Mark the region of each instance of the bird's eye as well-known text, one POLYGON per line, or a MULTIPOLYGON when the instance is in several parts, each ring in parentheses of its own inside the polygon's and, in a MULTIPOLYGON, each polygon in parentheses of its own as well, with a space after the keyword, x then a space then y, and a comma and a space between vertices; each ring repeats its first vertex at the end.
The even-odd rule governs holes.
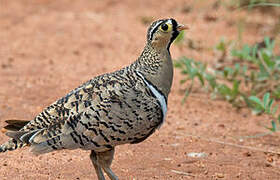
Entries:
POLYGON ((164 31, 166 31, 170 28, 169 27, 168 25, 164 23, 164 24, 161 25, 161 29, 164 31))

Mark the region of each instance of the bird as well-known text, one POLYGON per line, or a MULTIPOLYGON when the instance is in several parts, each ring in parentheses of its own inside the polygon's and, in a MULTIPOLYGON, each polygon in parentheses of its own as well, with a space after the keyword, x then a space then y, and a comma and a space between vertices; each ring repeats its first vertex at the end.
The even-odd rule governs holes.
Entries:
POLYGON ((64 149, 81 149, 91 151, 90 158, 97 174, 98 180, 105 180, 104 171, 111 180, 118 180, 118 176, 112 171, 111 166, 114 156, 116 146, 124 144, 135 144, 143 141, 160 128, 166 117, 168 96, 171 89, 173 78, 173 65, 170 52, 170 46, 182 30, 188 30, 188 27, 178 23, 173 17, 152 22, 148 29, 146 44, 143 51, 135 61, 121 69, 113 72, 97 76, 84 83, 56 101, 48 106, 30 121, 24 120, 6 120, 7 125, 3 128, 10 139, 0 146, 1 153, 18 149, 27 146, 33 154, 38 155, 64 149))

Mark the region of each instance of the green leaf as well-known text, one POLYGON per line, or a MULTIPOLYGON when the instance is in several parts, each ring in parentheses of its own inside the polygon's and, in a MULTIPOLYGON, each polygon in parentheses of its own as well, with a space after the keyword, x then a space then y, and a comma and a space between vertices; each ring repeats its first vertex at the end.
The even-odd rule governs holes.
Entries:
POLYGON ((235 79, 239 73, 240 69, 240 64, 236 63, 238 64, 235 64, 234 69, 232 74, 232 78, 234 78, 235 79))
POLYGON ((187 78, 180 80, 180 84, 183 84, 189 79, 187 78))
POLYGON ((233 88, 232 92, 234 97, 238 95, 239 93, 239 89, 240 81, 236 80, 234 80, 233 88))
POLYGON ((269 70, 273 68, 275 64, 274 60, 270 59, 272 58, 271 55, 272 57, 272 52, 263 51, 261 54, 264 61, 266 65, 269 69, 269 70))
MULTIPOLYGON (((272 116, 274 114, 275 114, 278 108, 278 105, 276 105, 276 107, 275 105, 271 111, 272 116)), ((279 117, 280 117, 280 116, 279 115, 279 117)))
POLYGON ((223 84, 221 85, 219 85, 218 90, 222 95, 230 95, 231 94, 231 90, 227 85, 223 84))
POLYGON ((268 128, 273 132, 276 132, 277 129, 275 121, 272 120, 271 122, 272 128, 268 128))
POLYGON ((182 41, 184 40, 184 31, 181 31, 177 37, 174 42, 174 43, 178 44, 183 42, 182 41))
POLYGON ((205 78, 208 82, 213 90, 215 89, 217 85, 216 79, 213 75, 209 74, 207 74, 206 73, 205 78))
POLYGON ((229 71, 228 71, 225 69, 224 68, 223 75, 226 79, 227 78, 229 73, 229 71))
POLYGON ((253 110, 252 108, 252 112, 254 115, 258 115, 262 113, 264 111, 261 109, 254 108, 253 110))
POLYGON ((198 78, 200 81, 202 86, 203 85, 204 87, 205 83, 204 85, 204 79, 202 75, 200 74, 202 73, 197 73, 198 78))
POLYGON ((265 93, 265 95, 263 97, 263 105, 266 110, 267 108, 267 106, 269 102, 270 98, 270 93, 265 93))
POLYGON ((257 57, 258 45, 256 45, 252 48, 252 52, 253 62, 255 62, 257 57))
POLYGON ((177 68, 182 68, 182 65, 180 61, 175 61, 174 63, 174 67, 177 68))
POLYGON ((273 40, 271 41, 269 37, 265 37, 264 40, 266 48, 270 50, 273 50, 275 43, 275 41, 273 40))
POLYGON ((216 49, 223 52, 226 50, 225 46, 226 48, 225 42, 223 37, 218 44, 217 46, 216 44, 216 49))
POLYGON ((264 108, 263 104, 259 98, 255 96, 251 96, 250 95, 249 100, 255 103, 261 107, 264 108))

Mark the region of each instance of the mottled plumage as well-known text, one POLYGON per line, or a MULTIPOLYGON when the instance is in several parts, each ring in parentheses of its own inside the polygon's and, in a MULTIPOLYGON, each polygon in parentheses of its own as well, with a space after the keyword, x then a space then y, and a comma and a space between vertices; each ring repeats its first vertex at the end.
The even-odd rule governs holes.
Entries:
POLYGON ((79 148, 92 151, 90 156, 97 173, 99 180, 104 180, 102 168, 112 180, 118 177, 111 171, 110 166, 113 158, 115 146, 127 143, 133 144, 141 142, 151 135, 163 122, 167 108, 166 107, 168 95, 172 84, 173 74, 173 67, 169 49, 171 43, 177 36, 180 30, 185 29, 182 25, 178 25, 174 19, 165 19, 153 22, 148 31, 147 39, 147 43, 140 57, 132 64, 120 70, 110 73, 98 76, 83 84, 55 102, 46 108, 30 122, 20 122, 11 120, 7 121, 8 125, 4 128, 11 130, 6 133, 12 139, 0 146, 0 152, 4 152, 8 150, 13 150, 28 145, 33 153, 40 154, 62 149, 75 149, 79 148))

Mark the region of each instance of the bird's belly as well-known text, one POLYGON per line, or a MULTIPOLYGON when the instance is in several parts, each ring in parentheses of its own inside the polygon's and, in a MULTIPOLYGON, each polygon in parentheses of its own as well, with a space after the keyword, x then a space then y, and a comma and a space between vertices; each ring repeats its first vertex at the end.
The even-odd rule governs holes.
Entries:
POLYGON ((141 97, 142 101, 138 101, 137 98, 129 100, 125 103, 121 104, 122 108, 120 109, 120 104, 112 104, 111 109, 106 116, 101 113, 104 118, 100 119, 99 126, 95 127, 96 131, 95 133, 88 131, 84 131, 84 136, 91 137, 92 141, 80 148, 94 150, 98 152, 104 151, 109 149, 115 146, 128 143, 137 143, 141 142, 151 135, 163 122, 163 115, 161 106, 158 100, 154 97, 145 97, 148 99, 141 97), (89 134, 92 133, 92 136, 89 134))

